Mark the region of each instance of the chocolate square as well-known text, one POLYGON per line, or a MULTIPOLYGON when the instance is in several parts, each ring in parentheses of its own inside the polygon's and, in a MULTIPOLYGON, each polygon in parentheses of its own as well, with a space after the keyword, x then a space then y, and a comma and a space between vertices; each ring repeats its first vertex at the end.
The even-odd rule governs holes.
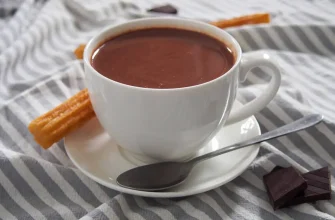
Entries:
POLYGON ((284 168, 279 167, 275 167, 271 172, 263 176, 263 181, 265 185, 271 204, 275 210, 279 208, 285 204, 307 188, 307 184, 301 174, 292 167, 284 168))
POLYGON ((303 177, 307 183, 307 187, 304 191, 304 192, 299 194, 291 200, 284 204, 282 207, 285 207, 310 202, 314 202, 320 200, 330 200, 331 198, 331 182, 330 175, 328 167, 325 167, 320 169, 312 171, 302 174, 303 177))
POLYGON ((177 14, 177 9, 171 5, 169 4, 165 4, 167 5, 164 5, 152 8, 146 11, 151 12, 163 13, 170 14, 177 14))

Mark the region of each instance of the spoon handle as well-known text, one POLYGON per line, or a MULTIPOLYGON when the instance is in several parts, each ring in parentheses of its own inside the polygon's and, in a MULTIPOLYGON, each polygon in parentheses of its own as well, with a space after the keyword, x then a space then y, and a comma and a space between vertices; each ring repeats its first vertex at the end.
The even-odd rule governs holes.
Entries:
POLYGON ((246 147, 255 144, 275 138, 295 132, 309 127, 314 125, 322 121, 323 117, 322 115, 316 114, 311 114, 284 126, 280 127, 276 129, 263 134, 242 142, 228 146, 223 148, 203 155, 195 158, 189 161, 189 163, 194 163, 194 164, 203 160, 211 158, 225 153, 246 147))

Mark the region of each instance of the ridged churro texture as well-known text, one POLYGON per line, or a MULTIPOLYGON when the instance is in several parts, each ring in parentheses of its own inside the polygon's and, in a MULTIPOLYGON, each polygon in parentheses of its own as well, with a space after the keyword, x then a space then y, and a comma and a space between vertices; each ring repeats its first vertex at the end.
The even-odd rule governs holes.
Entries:
POLYGON ((79 128, 88 121, 95 116, 94 110, 90 101, 87 89, 83 89, 75 95, 50 111, 42 115, 35 119, 29 124, 28 128, 34 137, 35 141, 39 144, 45 149, 49 148, 53 144, 57 142, 71 132, 79 128))

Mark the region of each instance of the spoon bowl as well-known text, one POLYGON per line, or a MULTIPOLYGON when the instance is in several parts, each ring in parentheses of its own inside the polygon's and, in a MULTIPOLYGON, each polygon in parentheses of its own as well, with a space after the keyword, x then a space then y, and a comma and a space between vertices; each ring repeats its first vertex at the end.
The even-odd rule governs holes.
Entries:
POLYGON ((163 163, 151 164, 134 168, 128 171, 123 173, 116 178, 117 183, 127 188, 145 191, 158 191, 162 190, 181 184, 186 179, 190 172, 193 167, 193 163, 183 162, 161 162, 163 163), (158 176, 157 170, 160 174, 158 176))

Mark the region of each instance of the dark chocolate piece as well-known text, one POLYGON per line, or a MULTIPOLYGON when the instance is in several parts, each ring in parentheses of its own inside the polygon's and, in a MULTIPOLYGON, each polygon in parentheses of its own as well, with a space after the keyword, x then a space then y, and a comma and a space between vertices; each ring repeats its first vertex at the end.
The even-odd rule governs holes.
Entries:
POLYGON ((177 14, 177 9, 171 5, 169 4, 165 4, 167 5, 164 5, 152 8, 147 11, 150 12, 156 12, 160 13, 173 14, 177 14))
POLYGON ((307 184, 301 174, 292 167, 285 168, 275 167, 270 173, 263 176, 263 181, 267 190, 270 202, 274 209, 275 210, 279 208, 285 204, 307 188, 307 184))
POLYGON ((302 174, 303 178, 306 180, 307 184, 307 189, 304 190, 304 192, 299 194, 294 198, 283 205, 282 207, 284 207, 301 204, 303 203, 314 202, 320 200, 330 200, 331 198, 331 190, 330 185, 331 187, 330 181, 331 183, 330 174, 328 168, 329 167, 325 167, 320 169, 312 171, 302 174))

